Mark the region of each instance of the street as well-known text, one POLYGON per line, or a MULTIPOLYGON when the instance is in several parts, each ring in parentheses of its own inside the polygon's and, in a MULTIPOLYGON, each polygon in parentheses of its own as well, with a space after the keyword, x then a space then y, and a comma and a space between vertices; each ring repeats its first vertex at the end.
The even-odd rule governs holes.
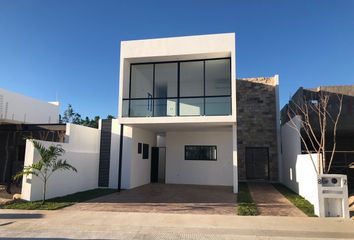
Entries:
POLYGON ((269 217, 265 216, 247 217, 224 215, 173 214, 120 212, 63 210, 55 211, 36 211, 0 210, 0 239, 122 239, 126 240, 135 239, 233 239, 354 239, 354 221, 339 219, 326 219, 302 217, 269 217))

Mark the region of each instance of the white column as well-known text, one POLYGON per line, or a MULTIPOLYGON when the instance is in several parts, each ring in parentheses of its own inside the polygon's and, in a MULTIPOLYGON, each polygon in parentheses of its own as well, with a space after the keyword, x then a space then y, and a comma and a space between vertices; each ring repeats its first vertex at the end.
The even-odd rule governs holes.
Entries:
POLYGON ((232 127, 232 133, 233 139, 232 143, 233 149, 233 185, 233 191, 234 193, 238 193, 238 172, 237 155, 237 126, 235 122, 232 127))
POLYGON ((283 168, 281 152, 281 136, 280 121, 280 117, 279 98, 279 75, 276 75, 274 76, 275 80, 275 89, 276 115, 276 120, 275 125, 276 123, 277 139, 277 150, 278 170, 278 180, 279 182, 283 182, 282 178, 283 176, 282 171, 283 171, 282 167, 283 168))
POLYGON ((119 154, 120 148, 119 150, 120 142, 120 125, 118 119, 112 119, 111 136, 110 160, 109 177, 109 188, 118 188, 118 178, 119 158, 119 154))

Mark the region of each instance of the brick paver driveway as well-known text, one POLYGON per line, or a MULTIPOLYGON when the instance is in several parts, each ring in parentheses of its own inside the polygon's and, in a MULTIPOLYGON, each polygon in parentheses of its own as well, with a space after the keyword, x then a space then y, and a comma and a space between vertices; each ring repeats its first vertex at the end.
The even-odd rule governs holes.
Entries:
POLYGON ((253 199, 256 204, 259 214, 263 216, 282 216, 303 217, 307 217, 301 210, 296 207, 269 183, 253 182, 247 184, 253 199))
POLYGON ((148 212, 171 213, 187 213, 210 214, 236 214, 236 195, 233 194, 232 187, 218 186, 181 185, 173 184, 149 184, 134 189, 122 191, 98 198, 63 209, 66 210, 78 210, 101 211, 134 212, 148 212))

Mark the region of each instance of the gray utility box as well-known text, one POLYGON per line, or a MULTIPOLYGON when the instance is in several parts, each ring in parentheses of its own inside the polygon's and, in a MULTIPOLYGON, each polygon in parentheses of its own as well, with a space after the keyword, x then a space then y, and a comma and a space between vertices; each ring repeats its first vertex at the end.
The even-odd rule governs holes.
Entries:
POLYGON ((348 198, 347 175, 333 174, 323 174, 319 176, 318 182, 319 202, 320 217, 334 217, 349 218, 348 198))

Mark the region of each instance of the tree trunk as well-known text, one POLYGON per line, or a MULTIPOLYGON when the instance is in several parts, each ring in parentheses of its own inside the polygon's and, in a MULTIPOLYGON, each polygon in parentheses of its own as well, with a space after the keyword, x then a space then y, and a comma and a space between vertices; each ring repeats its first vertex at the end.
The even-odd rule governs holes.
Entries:
POLYGON ((45 202, 46 198, 46 186, 47 182, 48 181, 44 180, 43 185, 43 193, 42 206, 45 202))

